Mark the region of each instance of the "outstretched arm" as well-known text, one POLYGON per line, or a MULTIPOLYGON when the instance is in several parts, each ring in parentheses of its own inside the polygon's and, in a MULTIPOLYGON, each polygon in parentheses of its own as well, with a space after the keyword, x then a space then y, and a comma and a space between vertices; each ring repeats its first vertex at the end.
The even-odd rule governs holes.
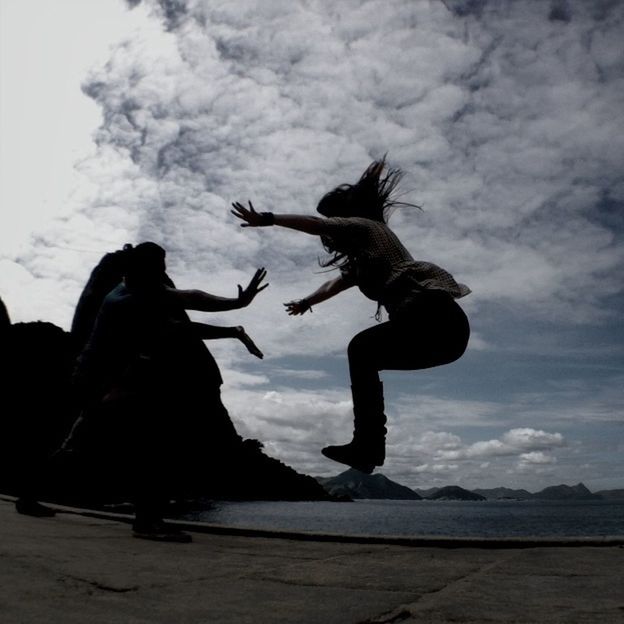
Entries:
POLYGON ((265 212, 258 213, 254 208, 250 200, 249 207, 244 206, 239 202, 232 203, 233 209, 231 213, 242 221, 241 227, 259 227, 275 225, 292 229, 313 235, 319 235, 327 233, 327 219, 312 216, 289 214, 277 214, 265 212))
POLYGON ((166 286, 165 291, 168 298, 185 309, 209 312, 214 312, 225 311, 242 308, 248 306, 253 300, 257 294, 266 288, 268 284, 260 285, 266 276, 266 269, 260 268, 256 272, 247 287, 243 289, 242 286, 238 285, 238 297, 234 298, 227 298, 216 296, 201 290, 180 290, 166 286))
POLYGON ((193 330, 197 336, 204 340, 227 338, 235 338, 241 341, 251 354, 261 359, 263 358, 263 354, 246 332, 242 326, 224 327, 196 322, 192 322, 191 325, 193 330))
POLYGON ((342 275, 334 279, 326 282, 310 295, 302 299, 289 302, 284 304, 286 308, 286 312, 290 315, 300 315, 311 309, 312 305, 316 305, 355 285, 342 275))

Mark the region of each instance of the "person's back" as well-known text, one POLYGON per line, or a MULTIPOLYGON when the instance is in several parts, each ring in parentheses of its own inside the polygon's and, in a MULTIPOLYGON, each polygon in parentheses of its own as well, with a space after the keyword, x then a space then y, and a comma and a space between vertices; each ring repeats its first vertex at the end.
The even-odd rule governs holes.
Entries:
POLYGON ((84 348, 92 332, 96 318, 105 297, 110 291, 122 281, 128 255, 126 248, 105 254, 93 269, 85 286, 82 291, 74 312, 70 332, 76 348, 79 352, 84 348))
POLYGON ((397 295, 397 289, 443 290, 456 297, 466 296, 470 291, 465 285, 457 283, 451 274, 434 263, 415 259, 402 243, 396 234, 386 223, 362 217, 331 217, 327 219, 331 244, 337 247, 349 258, 341 267, 343 276, 355 284, 365 296, 383 304, 390 303, 397 295))

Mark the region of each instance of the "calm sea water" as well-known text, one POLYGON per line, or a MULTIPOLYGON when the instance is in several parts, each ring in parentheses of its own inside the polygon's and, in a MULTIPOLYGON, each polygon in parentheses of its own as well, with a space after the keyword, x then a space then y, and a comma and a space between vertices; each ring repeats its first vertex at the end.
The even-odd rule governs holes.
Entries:
POLYGON ((561 502, 557 501, 423 501, 360 500, 348 503, 318 502, 218 502, 208 510, 186 515, 186 519, 237 527, 334 533, 409 536, 432 536, 436 535, 473 537, 556 536, 607 536, 624 535, 624 502, 592 501, 561 502))

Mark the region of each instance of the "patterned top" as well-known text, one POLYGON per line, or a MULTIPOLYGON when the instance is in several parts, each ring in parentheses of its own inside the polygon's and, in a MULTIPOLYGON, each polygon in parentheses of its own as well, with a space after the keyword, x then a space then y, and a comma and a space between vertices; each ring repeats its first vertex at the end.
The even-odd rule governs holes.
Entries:
POLYGON ((342 271, 345 278, 360 289, 365 296, 385 305, 389 300, 404 295, 407 291, 422 290, 439 290, 447 292, 455 299, 468 295, 471 291, 466 285, 458 283, 449 272, 433 263, 415 260, 393 232, 386 224, 368 219, 357 217, 348 218, 332 217, 326 220, 326 236, 335 247, 348 256, 349 261, 342 271))

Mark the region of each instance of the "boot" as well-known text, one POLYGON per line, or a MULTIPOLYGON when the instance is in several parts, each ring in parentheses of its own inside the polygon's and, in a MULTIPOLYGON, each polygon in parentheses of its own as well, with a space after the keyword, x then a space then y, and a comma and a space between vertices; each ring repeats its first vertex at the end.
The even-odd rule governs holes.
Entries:
POLYGON ((385 436, 387 431, 385 425, 387 419, 384 413, 383 384, 378 381, 366 387, 352 385, 352 391, 354 410, 354 432, 352 441, 345 445, 325 447, 322 451, 323 455, 334 461, 348 465, 367 474, 371 474, 377 466, 383 465, 385 458, 385 436))

